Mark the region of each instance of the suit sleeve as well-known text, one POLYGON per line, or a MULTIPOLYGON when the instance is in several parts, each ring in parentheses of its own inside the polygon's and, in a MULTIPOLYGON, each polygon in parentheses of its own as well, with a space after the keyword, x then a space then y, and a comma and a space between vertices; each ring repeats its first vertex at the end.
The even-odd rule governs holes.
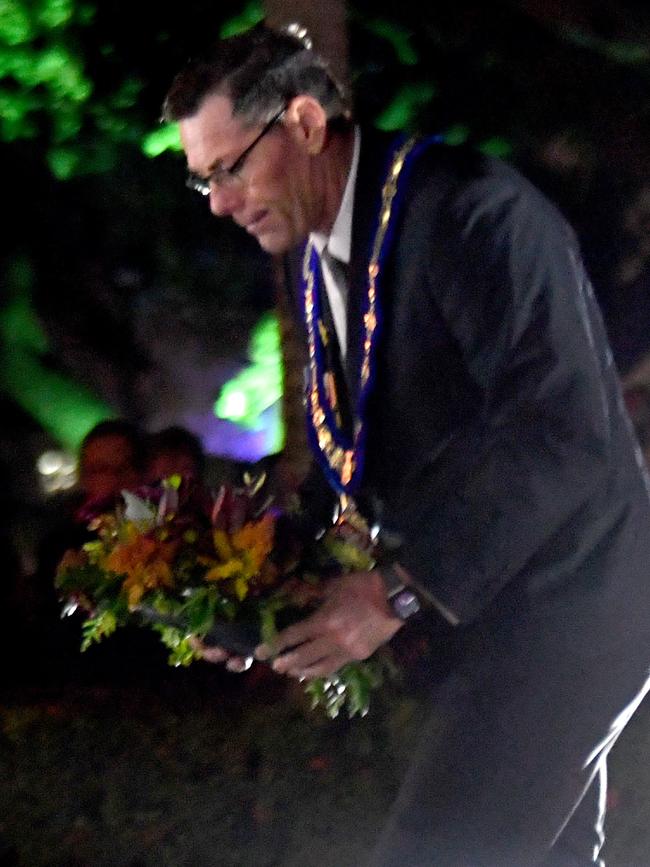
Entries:
POLYGON ((607 475, 611 463, 610 404, 603 376, 611 361, 602 323, 570 229, 551 205, 532 188, 491 180, 476 182, 453 200, 444 239, 447 265, 440 269, 437 245, 432 246, 431 289, 479 396, 467 423, 455 430, 440 453, 425 462, 413 482, 403 520, 406 542, 401 560, 414 579, 461 622, 472 621, 516 576, 550 574, 559 581, 569 566, 557 552, 572 548, 572 557, 585 557, 597 542, 583 513, 592 498, 606 495, 607 475))

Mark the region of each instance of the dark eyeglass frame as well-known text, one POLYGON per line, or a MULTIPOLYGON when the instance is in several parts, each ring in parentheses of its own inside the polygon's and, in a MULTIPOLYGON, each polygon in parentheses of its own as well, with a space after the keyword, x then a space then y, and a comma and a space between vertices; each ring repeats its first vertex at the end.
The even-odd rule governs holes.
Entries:
POLYGON ((248 157, 257 145, 283 117, 287 107, 285 106, 280 110, 265 124, 261 131, 228 168, 222 167, 217 168, 207 177, 203 177, 195 173, 189 172, 186 182, 187 187, 205 196, 210 195, 211 187, 222 188, 232 188, 242 183, 240 173, 248 157))

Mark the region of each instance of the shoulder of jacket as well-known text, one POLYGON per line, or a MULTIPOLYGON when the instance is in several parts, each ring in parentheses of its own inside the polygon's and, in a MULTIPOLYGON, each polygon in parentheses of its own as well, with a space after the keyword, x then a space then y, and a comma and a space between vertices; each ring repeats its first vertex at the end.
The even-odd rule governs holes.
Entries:
POLYGON ((498 215, 502 218, 510 213, 513 219, 526 218, 560 226, 569 240, 573 241, 575 234, 555 204, 516 167, 500 159, 488 156, 469 147, 433 143, 422 151, 412 169, 407 194, 414 204, 426 207, 427 201, 443 208, 453 222, 463 224, 480 216, 498 215))

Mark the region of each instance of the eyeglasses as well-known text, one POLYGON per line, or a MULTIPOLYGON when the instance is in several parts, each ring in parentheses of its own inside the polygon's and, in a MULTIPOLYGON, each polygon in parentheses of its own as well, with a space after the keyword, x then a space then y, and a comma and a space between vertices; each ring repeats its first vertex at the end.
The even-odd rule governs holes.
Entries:
POLYGON ((189 174, 186 183, 187 187, 205 196, 209 195, 212 187, 223 189, 232 189, 240 185, 242 181, 240 173, 248 157, 255 147, 272 128, 282 119, 286 110, 286 105, 268 121, 259 134, 232 164, 229 168, 221 167, 217 168, 207 177, 203 177, 194 173, 189 174))

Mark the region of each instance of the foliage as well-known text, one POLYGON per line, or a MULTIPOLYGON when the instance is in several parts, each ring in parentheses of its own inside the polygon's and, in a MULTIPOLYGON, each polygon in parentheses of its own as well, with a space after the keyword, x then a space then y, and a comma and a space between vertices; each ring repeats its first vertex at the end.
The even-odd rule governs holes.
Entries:
MULTIPOLYGON (((125 112, 135 104, 140 95, 141 83, 127 71, 108 88, 99 88, 91 70, 93 58, 88 56, 86 44, 96 17, 96 9, 92 4, 69 0, 37 0, 29 3, 18 0, 5 0, 0 17, 0 62, 4 83, 0 93, 0 138, 5 141, 40 138, 46 142, 47 160, 51 171, 57 178, 65 179, 80 172, 104 170, 113 164, 114 153, 110 147, 111 142, 131 139, 138 131, 125 122, 125 112), (92 138, 102 138, 107 146, 100 149, 93 146, 92 138)), ((112 55, 112 46, 104 45, 105 57, 112 55)))
POLYGON ((47 363, 49 341, 34 308, 29 289, 32 276, 29 264, 19 260, 8 273, 7 302, 0 309, 0 385, 12 396, 16 403, 29 412, 56 439, 72 451, 76 451, 86 433, 98 422, 112 415, 110 407, 98 400, 88 389, 50 368, 47 363))
MULTIPOLYGON (((102 5, 86 0, 4 0, 0 10, 0 71, 4 82, 0 89, 0 141, 39 140, 44 147, 49 169, 58 180, 107 171, 117 166, 124 144, 153 157, 167 149, 180 150, 176 125, 155 128, 157 113, 150 100, 160 101, 165 85, 159 80, 160 70, 153 71, 148 62, 153 49, 167 42, 176 29, 173 12, 159 6, 155 20, 142 16, 133 18, 132 9, 122 2, 102 5), (151 94, 146 76, 152 74, 160 90, 151 94)), ((260 3, 250 3, 239 10, 239 4, 233 3, 223 6, 221 31, 226 34, 250 27, 263 16, 260 3)), ((198 16, 215 12, 204 3, 193 2, 194 13, 198 16)), ((158 63, 165 54, 159 50, 158 63)))

